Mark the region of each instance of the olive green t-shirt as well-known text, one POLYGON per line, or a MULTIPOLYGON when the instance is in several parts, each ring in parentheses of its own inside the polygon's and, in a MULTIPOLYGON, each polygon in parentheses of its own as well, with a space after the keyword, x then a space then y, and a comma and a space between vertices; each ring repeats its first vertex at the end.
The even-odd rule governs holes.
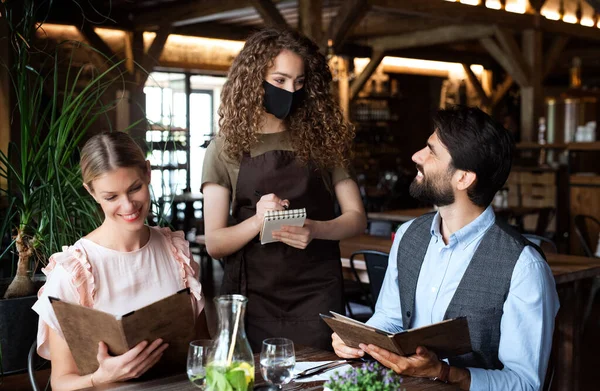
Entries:
MULTIPOLYGON (((224 187, 230 190, 230 200, 233 209, 235 206, 235 201, 236 188, 240 166, 240 162, 227 156, 223 149, 223 138, 216 137, 209 145, 206 151, 203 168, 201 192, 205 183, 214 183, 224 187)), ((290 135, 288 131, 265 134, 258 134, 259 142, 250 152, 251 157, 259 156, 270 151, 277 150, 294 151, 290 141, 290 135)), ((345 179, 351 178, 350 172, 343 168, 336 168, 330 172, 330 175, 324 175, 327 188, 332 189, 339 182, 345 179)))

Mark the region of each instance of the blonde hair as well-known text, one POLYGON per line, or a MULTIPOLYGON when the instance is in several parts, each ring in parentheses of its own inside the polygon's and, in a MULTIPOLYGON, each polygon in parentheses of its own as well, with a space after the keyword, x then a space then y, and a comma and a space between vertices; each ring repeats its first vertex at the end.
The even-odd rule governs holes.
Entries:
POLYGON ((94 136, 88 140, 81 151, 80 163, 83 181, 85 185, 92 189, 92 181, 102 175, 117 168, 127 168, 131 167, 140 169, 143 174, 147 169, 145 156, 142 150, 139 146, 127 133, 121 132, 106 132, 94 136))

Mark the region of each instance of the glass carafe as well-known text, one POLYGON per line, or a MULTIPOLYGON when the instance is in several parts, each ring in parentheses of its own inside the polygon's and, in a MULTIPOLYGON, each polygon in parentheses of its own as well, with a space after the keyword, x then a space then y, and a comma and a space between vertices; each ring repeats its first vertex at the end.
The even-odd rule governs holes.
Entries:
POLYGON ((224 295, 214 299, 218 313, 219 327, 214 349, 207 368, 207 382, 208 390, 215 391, 231 390, 236 391, 252 391, 254 383, 254 357, 249 343, 246 336, 244 324, 244 315, 247 302, 247 298, 241 295, 224 295))

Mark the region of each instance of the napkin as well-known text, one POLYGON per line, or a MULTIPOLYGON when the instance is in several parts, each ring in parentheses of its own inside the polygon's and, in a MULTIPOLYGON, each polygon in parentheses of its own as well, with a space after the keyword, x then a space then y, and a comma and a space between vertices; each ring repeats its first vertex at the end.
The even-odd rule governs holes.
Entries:
MULTIPOLYGON (((294 382, 299 383, 305 382, 326 381, 330 379, 330 378, 336 371, 342 373, 350 369, 352 365, 345 364, 315 375, 298 379, 293 380, 294 382)), ((308 369, 321 365, 332 362, 333 361, 305 361, 303 362, 296 362, 295 367, 293 371, 293 375, 308 369)))

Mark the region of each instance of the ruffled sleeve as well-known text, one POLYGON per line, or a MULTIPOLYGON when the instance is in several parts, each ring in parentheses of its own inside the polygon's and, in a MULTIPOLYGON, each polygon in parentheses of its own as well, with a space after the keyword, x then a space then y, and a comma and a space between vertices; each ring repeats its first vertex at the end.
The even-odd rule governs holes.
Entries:
POLYGON ((91 270, 91 266, 83 249, 73 246, 69 247, 65 246, 62 251, 51 256, 47 266, 41 270, 47 276, 47 280, 43 287, 38 291, 38 299, 32 308, 39 316, 38 333, 37 337, 38 353, 43 358, 50 359, 50 353, 48 344, 49 328, 51 328, 64 338, 57 319, 48 298, 49 296, 56 297, 64 301, 92 307, 94 303, 95 289, 94 278, 91 270))
POLYGON ((165 237, 169 243, 170 247, 175 259, 178 263, 180 275, 185 287, 189 288, 193 296, 192 303, 196 317, 200 314, 204 307, 204 297, 202 293, 202 287, 199 281, 199 265, 191 256, 189 248, 189 243, 185 238, 184 231, 172 231, 166 227, 159 230, 165 237))

